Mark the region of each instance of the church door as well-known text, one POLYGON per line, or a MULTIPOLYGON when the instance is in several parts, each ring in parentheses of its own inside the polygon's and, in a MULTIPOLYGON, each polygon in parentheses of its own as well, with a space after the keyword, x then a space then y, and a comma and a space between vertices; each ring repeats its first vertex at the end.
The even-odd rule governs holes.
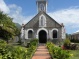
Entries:
POLYGON ((43 30, 42 29, 39 33, 39 43, 46 43, 47 41, 47 33, 43 30))

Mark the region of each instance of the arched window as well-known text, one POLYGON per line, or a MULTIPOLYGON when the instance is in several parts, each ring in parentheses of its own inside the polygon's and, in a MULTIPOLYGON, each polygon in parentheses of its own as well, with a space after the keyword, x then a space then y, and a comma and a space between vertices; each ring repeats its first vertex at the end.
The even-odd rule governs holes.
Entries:
POLYGON ((44 26, 44 17, 42 15, 41 20, 41 26, 44 26))
POLYGON ((32 30, 29 30, 28 33, 28 38, 33 38, 33 34, 32 30))
POLYGON ((52 37, 54 38, 57 38, 57 30, 53 30, 52 35, 53 33, 52 37))
POLYGON ((45 8, 44 4, 40 4, 40 11, 44 11, 45 9, 45 8))
POLYGON ((42 14, 39 18, 39 27, 46 27, 46 17, 43 15, 42 14))

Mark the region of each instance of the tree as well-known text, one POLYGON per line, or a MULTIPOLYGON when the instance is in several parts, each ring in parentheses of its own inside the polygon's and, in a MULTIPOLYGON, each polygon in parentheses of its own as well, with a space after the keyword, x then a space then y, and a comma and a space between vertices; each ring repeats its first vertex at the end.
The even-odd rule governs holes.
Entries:
POLYGON ((15 24, 15 23, 12 22, 13 18, 9 17, 8 15, 3 13, 3 12, 0 11, 0 24, 3 24, 3 26, 0 26, 0 37, 7 41, 7 43, 9 39, 14 37, 15 35, 19 34, 19 28, 18 30, 15 24))

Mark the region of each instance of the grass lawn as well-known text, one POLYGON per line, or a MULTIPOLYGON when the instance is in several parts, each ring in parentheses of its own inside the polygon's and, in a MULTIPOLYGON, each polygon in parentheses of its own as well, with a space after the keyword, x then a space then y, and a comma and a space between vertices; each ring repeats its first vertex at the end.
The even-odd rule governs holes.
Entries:
POLYGON ((74 55, 69 59, 79 59, 79 50, 70 50, 70 53, 74 55))

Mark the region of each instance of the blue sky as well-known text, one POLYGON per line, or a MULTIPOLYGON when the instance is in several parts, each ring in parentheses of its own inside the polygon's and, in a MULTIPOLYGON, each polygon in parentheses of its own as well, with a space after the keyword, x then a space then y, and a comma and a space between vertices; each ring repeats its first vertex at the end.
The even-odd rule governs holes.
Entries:
MULTIPOLYGON (((48 5, 47 14, 48 14, 58 22, 60 23, 64 23, 66 30, 67 33, 73 33, 79 30, 79 0, 48 0, 48 5)), ((37 11, 36 0, 0 0, 0 10, 4 12, 5 13, 6 13, 13 18, 15 19, 13 21, 21 24, 24 23, 26 23, 34 17, 37 13, 37 11)))
MULTIPOLYGON (((22 12, 26 15, 32 15, 37 13, 37 9, 36 0, 4 0, 7 5, 13 4, 17 4, 15 5, 22 7, 22 12)), ((64 9, 75 6, 79 6, 79 0, 74 1, 76 0, 48 0, 48 12, 60 10, 60 9, 64 9)))

